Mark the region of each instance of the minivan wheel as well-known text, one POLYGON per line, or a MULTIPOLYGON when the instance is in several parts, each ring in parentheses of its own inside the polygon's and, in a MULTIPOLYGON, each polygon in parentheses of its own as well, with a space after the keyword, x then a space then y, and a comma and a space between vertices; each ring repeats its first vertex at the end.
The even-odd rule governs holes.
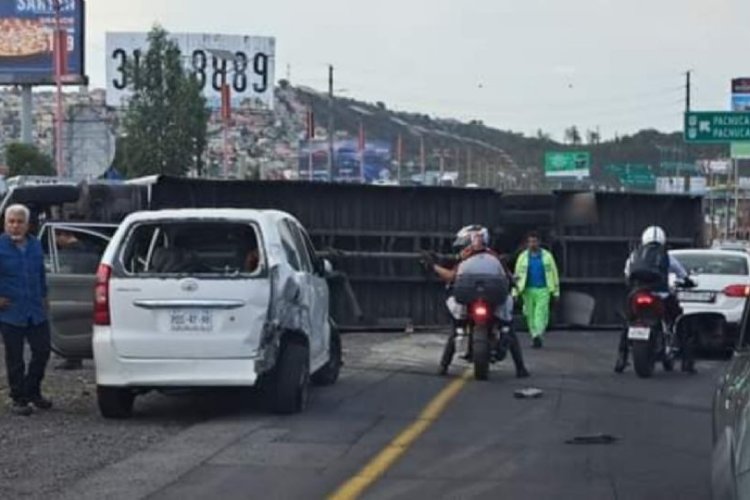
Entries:
POLYGON ((305 409, 308 400, 310 376, 309 369, 309 349, 304 345, 293 343, 284 343, 279 358, 270 382, 269 393, 271 410, 275 413, 284 414, 298 413, 305 409))
POLYGON ((130 389, 115 387, 97 386, 97 397, 99 409, 101 414, 104 418, 115 419, 123 419, 131 417, 135 395, 130 389))
POLYGON ((330 333, 329 356, 328 362, 316 372, 312 376, 312 381, 315 385, 322 386, 326 386, 335 384, 339 377, 341 366, 343 365, 342 358, 342 347, 340 334, 337 329, 332 328, 330 333))

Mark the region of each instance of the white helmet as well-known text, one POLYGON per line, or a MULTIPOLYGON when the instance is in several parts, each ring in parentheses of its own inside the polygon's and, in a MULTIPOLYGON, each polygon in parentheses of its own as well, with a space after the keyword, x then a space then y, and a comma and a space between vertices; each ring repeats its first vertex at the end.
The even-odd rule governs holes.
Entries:
POLYGON ((484 227, 480 225, 471 225, 463 227, 456 235, 456 238, 453 244, 454 250, 460 251, 471 245, 473 235, 480 235, 484 246, 489 246, 490 242, 489 231, 484 227))
POLYGON ((642 244, 646 245, 654 243, 657 243, 661 245, 665 245, 667 238, 665 231, 661 227, 657 226, 651 226, 646 228, 642 234, 642 244))

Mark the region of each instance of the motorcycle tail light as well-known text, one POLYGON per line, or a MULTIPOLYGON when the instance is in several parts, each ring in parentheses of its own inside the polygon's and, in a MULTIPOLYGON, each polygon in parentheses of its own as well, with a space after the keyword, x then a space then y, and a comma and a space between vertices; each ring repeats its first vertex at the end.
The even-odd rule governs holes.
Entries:
POLYGON ((482 322, 486 321, 489 316, 489 308, 487 304, 482 302, 478 302, 473 304, 471 308, 471 315, 474 320, 478 322, 482 322))
POLYGON ((649 294, 637 294, 634 299, 635 305, 641 307, 645 307, 654 305, 655 301, 654 297, 649 294))
POLYGON ((661 300, 657 297, 647 292, 641 292, 631 296, 630 303, 631 314, 639 317, 644 320, 657 318, 661 316, 663 312, 663 308, 661 300))

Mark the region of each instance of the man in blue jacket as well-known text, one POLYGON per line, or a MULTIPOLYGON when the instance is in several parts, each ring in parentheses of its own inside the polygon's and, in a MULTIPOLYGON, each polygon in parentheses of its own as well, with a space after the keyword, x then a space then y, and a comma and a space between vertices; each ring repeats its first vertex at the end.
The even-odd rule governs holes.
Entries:
POLYGON ((5 359, 12 403, 11 409, 14 414, 27 416, 32 413, 32 405, 38 409, 50 409, 53 403, 41 395, 41 385, 50 355, 50 330, 48 320, 47 289, 42 246, 37 238, 28 234, 30 214, 28 208, 22 205, 12 205, 6 210, 4 223, 5 231, 0 237, 0 328, 5 348, 5 359), (24 357, 24 342, 30 346, 31 358, 27 366, 24 357))

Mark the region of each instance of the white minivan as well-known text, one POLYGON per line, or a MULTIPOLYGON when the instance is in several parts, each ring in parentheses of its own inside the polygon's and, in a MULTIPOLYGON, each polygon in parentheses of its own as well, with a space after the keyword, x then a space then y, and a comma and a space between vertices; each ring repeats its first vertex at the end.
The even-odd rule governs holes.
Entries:
POLYGON ((323 385, 336 383, 341 365, 341 341, 329 317, 329 290, 325 279, 331 265, 318 257, 307 233, 297 220, 284 212, 237 209, 181 209, 133 213, 119 227, 100 261, 95 288, 93 347, 99 408, 104 418, 130 417, 135 396, 153 389, 223 386, 262 386, 272 410, 283 414, 301 411, 306 405, 309 380, 323 385))

